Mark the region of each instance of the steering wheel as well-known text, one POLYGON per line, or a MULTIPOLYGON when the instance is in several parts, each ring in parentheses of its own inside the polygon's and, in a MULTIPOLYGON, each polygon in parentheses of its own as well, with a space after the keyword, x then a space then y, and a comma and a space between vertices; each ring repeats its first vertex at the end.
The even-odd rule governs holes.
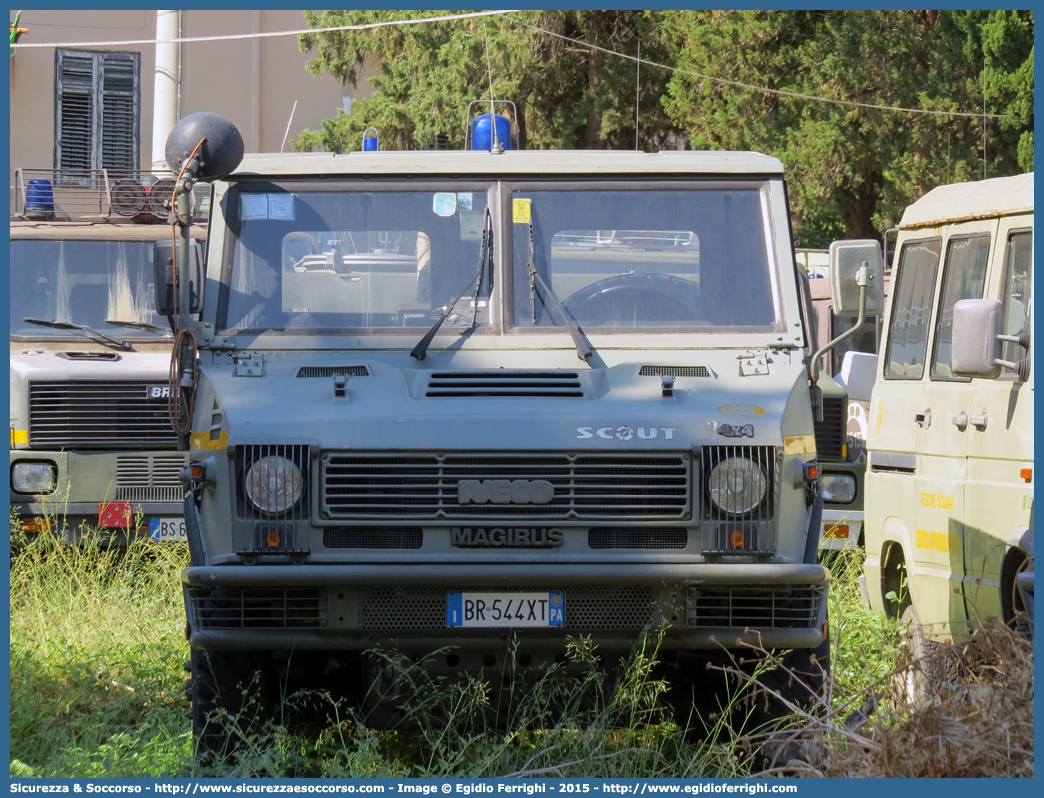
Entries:
POLYGON ((578 323, 594 326, 672 326, 696 321, 699 304, 699 284, 670 275, 626 273, 606 278, 579 289, 564 300, 562 304, 578 323))
POLYGON ((283 271, 292 271, 295 264, 299 262, 304 256, 319 254, 321 250, 320 244, 314 236, 306 232, 300 231, 294 231, 287 234, 283 242, 284 259, 283 264, 283 271))

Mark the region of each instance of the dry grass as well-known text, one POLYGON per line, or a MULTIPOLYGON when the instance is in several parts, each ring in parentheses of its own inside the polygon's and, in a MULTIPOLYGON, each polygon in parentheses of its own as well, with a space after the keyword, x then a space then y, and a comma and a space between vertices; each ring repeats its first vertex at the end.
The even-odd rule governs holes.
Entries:
POLYGON ((751 746, 764 745, 760 776, 917 778, 922 777, 976 778, 1029 777, 1034 776, 1034 655, 1032 642, 1004 626, 992 625, 977 631, 965 645, 939 645, 920 662, 906 657, 897 669, 864 697, 861 705, 843 704, 811 713, 795 711, 801 722, 787 731, 752 736, 743 741, 751 746), (911 701, 905 689, 910 675, 927 680, 924 697, 911 701))

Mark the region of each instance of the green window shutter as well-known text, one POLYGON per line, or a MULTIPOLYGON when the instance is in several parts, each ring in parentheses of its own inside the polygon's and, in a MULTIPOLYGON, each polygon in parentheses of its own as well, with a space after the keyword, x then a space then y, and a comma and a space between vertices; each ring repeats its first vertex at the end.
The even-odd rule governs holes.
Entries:
POLYGON ((91 168, 94 133, 94 59, 92 54, 57 50, 56 58, 55 169, 87 170, 91 168))
POLYGON ((139 61, 137 54, 103 54, 101 60, 101 79, 100 162, 98 166, 105 169, 134 170, 139 168, 139 61))

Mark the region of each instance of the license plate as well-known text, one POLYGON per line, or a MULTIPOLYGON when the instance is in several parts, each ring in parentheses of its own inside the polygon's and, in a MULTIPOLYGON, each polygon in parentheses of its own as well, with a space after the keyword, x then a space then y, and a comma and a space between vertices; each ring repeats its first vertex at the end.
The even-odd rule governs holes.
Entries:
POLYGON ((458 592, 447 594, 447 627, 564 627, 564 592, 458 592))
POLYGON ((160 542, 166 542, 183 541, 187 539, 185 522, 184 518, 151 518, 149 521, 149 537, 153 540, 160 542))

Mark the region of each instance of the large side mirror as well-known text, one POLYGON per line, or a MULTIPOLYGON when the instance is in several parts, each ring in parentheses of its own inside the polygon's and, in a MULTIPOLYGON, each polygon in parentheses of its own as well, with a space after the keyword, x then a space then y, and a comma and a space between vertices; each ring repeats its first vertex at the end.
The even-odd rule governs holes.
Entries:
POLYGON ((960 376, 994 379, 1000 375, 1002 367, 1014 370, 1023 382, 1028 378, 1030 362, 1028 357, 1015 362, 999 360, 999 341, 1010 341, 1029 349, 1029 335, 1025 333, 1015 336, 1000 334, 1003 304, 998 299, 967 299, 956 302, 953 309, 951 364, 953 372, 960 376))
MULTIPOLYGON (((154 265, 156 296, 156 311, 159 316, 174 316, 174 302, 175 294, 173 262, 175 249, 172 241, 161 240, 156 242, 154 253, 154 265)), ((183 308, 179 308, 179 312, 193 314, 201 312, 203 305, 203 287, 204 283, 202 246, 197 242, 192 240, 189 249, 190 262, 187 269, 190 282, 190 306, 187 311, 183 308)), ((182 268, 178 270, 183 276, 186 271, 182 268)))
POLYGON ((829 269, 832 306, 835 316, 853 318, 860 316, 860 272, 863 264, 867 264, 865 302, 865 317, 882 314, 884 307, 884 286, 883 263, 880 244, 874 240, 843 240, 831 242, 829 249, 829 269))

